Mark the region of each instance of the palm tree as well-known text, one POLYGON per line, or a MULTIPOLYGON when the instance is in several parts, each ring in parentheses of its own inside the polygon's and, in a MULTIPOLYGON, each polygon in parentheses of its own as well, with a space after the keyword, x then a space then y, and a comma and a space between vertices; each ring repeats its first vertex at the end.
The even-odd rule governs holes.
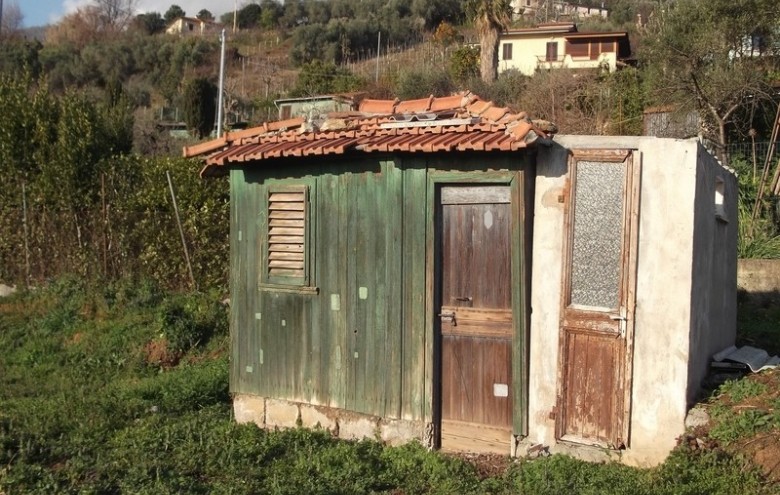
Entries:
POLYGON ((481 50, 480 57, 480 69, 482 80, 487 83, 491 83, 497 78, 498 46, 500 33, 507 28, 511 20, 512 9, 510 0, 466 0, 466 11, 469 17, 475 25, 479 34, 481 50))

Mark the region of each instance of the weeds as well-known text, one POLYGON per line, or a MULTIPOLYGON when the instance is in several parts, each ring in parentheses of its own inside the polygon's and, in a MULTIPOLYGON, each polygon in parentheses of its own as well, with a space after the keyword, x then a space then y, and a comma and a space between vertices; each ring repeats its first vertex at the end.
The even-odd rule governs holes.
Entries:
MULTIPOLYGON (((640 470, 613 463, 591 464, 562 456, 510 463, 499 474, 483 475, 469 462, 430 451, 416 443, 390 448, 373 441, 350 442, 334 439, 326 431, 302 429, 267 431, 252 425, 239 425, 232 419, 228 388, 227 313, 214 294, 166 294, 151 284, 116 284, 98 291, 73 280, 63 280, 37 292, 17 295, 0 303, 0 416, 0 493, 50 494, 54 493, 219 494, 344 494, 389 493, 419 494, 524 493, 625 494, 772 493, 745 461, 722 452, 696 452, 680 446, 659 469, 640 470), (178 353, 177 363, 163 366, 148 351, 164 345, 178 353)), ((723 409, 721 439, 737 438, 779 421, 754 412, 732 417, 723 409)), ((719 392, 733 401, 749 400, 764 391, 761 385, 741 382, 726 383, 719 392)))

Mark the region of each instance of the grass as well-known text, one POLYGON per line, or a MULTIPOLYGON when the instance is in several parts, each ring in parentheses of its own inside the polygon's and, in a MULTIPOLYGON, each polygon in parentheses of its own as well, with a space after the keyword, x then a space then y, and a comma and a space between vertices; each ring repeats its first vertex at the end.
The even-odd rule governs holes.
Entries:
MULTIPOLYGON (((418 494, 482 493, 559 494, 629 494, 778 493, 778 486, 768 483, 747 459, 725 449, 692 449, 684 442, 661 467, 645 471, 614 463, 591 464, 558 455, 531 461, 501 461, 501 467, 488 473, 464 459, 428 451, 418 444, 390 448, 373 441, 350 442, 334 439, 325 431, 302 429, 267 431, 233 422, 228 391, 227 315, 216 294, 165 294, 152 284, 114 285, 96 290, 74 279, 62 279, 44 289, 0 300, 0 493, 4 494, 101 493, 330 494, 399 493, 418 494)), ((725 384, 718 392, 722 414, 712 414, 723 425, 736 424, 736 413, 728 405, 750 401, 756 405, 774 386, 761 382, 738 381, 725 384)), ((760 425, 761 415, 745 415, 741 427, 713 427, 711 434, 724 443, 777 427, 770 421, 760 425)))

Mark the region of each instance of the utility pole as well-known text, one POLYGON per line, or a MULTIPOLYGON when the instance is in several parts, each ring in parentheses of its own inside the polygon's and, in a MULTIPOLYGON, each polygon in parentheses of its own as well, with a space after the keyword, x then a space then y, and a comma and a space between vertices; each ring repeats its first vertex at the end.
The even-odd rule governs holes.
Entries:
POLYGON ((220 70, 219 75, 218 102, 217 128, 216 137, 220 137, 222 134, 223 108, 224 74, 225 62, 226 30, 223 28, 220 35, 221 43, 220 70))
POLYGON ((381 31, 379 31, 378 34, 377 50, 376 57, 376 65, 375 82, 378 82, 379 76, 380 55, 381 43, 381 31))
POLYGON ((234 7, 233 29, 233 31, 234 35, 237 31, 237 0, 235 0, 234 7))

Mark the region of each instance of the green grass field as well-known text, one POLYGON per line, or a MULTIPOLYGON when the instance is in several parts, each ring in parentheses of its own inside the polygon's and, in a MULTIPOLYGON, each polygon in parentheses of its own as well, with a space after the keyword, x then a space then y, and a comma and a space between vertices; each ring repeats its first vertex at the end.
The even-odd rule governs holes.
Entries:
POLYGON ((486 470, 477 463, 428 451, 416 443, 393 449, 372 441, 350 442, 333 439, 326 432, 301 429, 268 432, 251 425, 238 425, 232 420, 228 387, 228 345, 227 312, 216 294, 167 294, 150 284, 119 285, 93 289, 74 279, 62 279, 45 288, 0 300, 0 494, 231 493, 239 494, 488 493, 553 494, 747 494, 780 493, 780 485, 768 481, 753 464, 727 447, 760 432, 777 432, 780 416, 775 411, 746 417, 730 405, 771 392, 780 380, 757 386, 744 381, 727 383, 717 393, 729 400, 711 406, 724 421, 713 426, 709 448, 695 448, 684 442, 661 467, 645 471, 616 464, 590 464, 562 456, 502 462, 499 469, 486 470))

